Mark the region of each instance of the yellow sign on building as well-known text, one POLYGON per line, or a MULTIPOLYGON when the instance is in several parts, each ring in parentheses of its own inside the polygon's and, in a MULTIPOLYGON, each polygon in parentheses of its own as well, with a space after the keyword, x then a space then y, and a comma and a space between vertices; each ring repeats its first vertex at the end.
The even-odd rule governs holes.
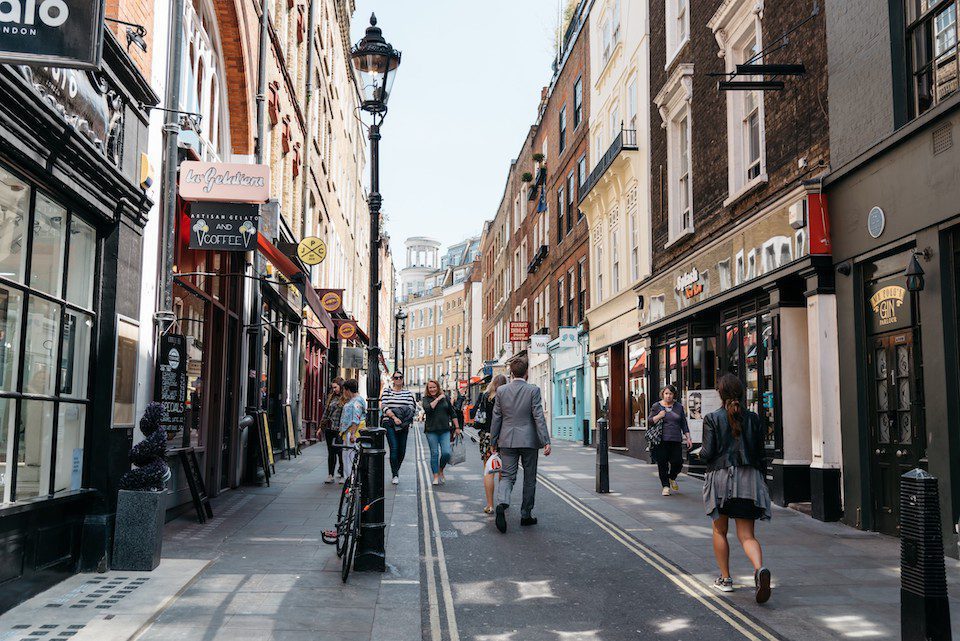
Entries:
POLYGON ((298 245, 297 250, 298 256, 303 263, 307 265, 316 265, 321 263, 326 258, 327 248, 323 240, 317 237, 305 237, 298 245))

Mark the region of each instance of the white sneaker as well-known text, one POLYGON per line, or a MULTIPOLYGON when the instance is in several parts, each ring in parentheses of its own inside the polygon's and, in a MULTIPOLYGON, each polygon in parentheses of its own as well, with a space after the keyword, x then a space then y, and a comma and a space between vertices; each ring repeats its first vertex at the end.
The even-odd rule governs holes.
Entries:
POLYGON ((664 487, 662 490, 662 496, 670 496, 670 488, 668 487, 664 487))
POLYGON ((391 483, 394 485, 398 485, 399 484, 399 480, 398 476, 393 476, 392 479, 391 483))
POLYGON ((334 476, 332 475, 328 475, 327 480, 326 478, 325 483, 329 484, 334 482, 334 476))

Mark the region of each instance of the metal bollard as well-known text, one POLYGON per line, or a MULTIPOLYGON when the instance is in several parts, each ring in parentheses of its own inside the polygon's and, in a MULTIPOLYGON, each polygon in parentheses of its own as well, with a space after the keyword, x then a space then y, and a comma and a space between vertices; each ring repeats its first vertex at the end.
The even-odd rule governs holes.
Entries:
POLYGON ((596 493, 609 493, 609 470, 608 447, 608 423, 606 419, 602 418, 597 421, 596 476, 596 493))
POLYGON ((384 483, 385 429, 381 427, 362 429, 360 435, 372 437, 371 446, 361 449, 362 469, 365 475, 360 504, 369 508, 361 513, 361 533, 354 562, 354 571, 385 571, 385 530, 384 483))
POLYGON ((938 486, 938 479, 921 469, 915 469, 901 475, 900 494, 901 581, 901 641, 948 641, 952 638, 944 560, 938 486))

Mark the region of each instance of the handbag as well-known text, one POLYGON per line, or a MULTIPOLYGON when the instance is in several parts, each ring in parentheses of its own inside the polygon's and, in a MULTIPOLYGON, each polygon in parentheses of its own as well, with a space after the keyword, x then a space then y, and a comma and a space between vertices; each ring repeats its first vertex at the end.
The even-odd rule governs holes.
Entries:
POLYGON ((448 463, 450 465, 457 465, 466 462, 466 446, 463 440, 462 434, 455 436, 451 445, 451 454, 448 463))
POLYGON ((651 449, 662 442, 663 432, 663 420, 659 420, 649 426, 646 432, 646 436, 648 443, 648 449, 651 449))
POLYGON ((495 474, 499 473, 502 467, 502 460, 499 453, 493 453, 488 459, 485 465, 485 474, 495 474))

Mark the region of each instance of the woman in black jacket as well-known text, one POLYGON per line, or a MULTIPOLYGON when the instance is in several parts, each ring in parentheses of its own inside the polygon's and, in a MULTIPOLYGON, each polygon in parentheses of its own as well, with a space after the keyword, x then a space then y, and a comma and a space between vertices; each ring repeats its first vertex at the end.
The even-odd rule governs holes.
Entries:
POLYGON ((704 417, 701 456, 707 466, 703 494, 706 512, 713 520, 713 549, 721 573, 713 587, 725 593, 734 590, 729 568, 728 521, 735 518, 738 538, 755 570, 756 599, 758 603, 765 603, 770 597, 770 571, 763 566, 761 546, 755 537, 754 528, 756 519, 769 520, 771 516, 771 502, 763 473, 765 456, 762 425, 758 415, 741 407, 744 389, 739 377, 729 373, 721 376, 717 387, 723 407, 704 417))
POLYGON ((451 454, 451 441, 453 437, 460 434, 460 427, 459 420, 448 398, 442 391, 438 382, 434 380, 427 381, 422 404, 425 414, 424 431, 427 438, 430 450, 430 463, 433 476, 432 485, 438 485, 445 482, 443 472, 451 454))
MULTIPOLYGON (((490 429, 493 417, 493 413, 496 395, 496 390, 507 382, 505 375, 497 375, 491 381, 484 392, 480 396, 472 412, 472 418, 475 426, 478 431, 478 439, 482 465, 485 467, 487 461, 492 454, 490 429)), ((492 514, 494 509, 493 503, 495 484, 494 474, 488 474, 484 471, 484 483, 486 502, 483 513, 492 514)))

